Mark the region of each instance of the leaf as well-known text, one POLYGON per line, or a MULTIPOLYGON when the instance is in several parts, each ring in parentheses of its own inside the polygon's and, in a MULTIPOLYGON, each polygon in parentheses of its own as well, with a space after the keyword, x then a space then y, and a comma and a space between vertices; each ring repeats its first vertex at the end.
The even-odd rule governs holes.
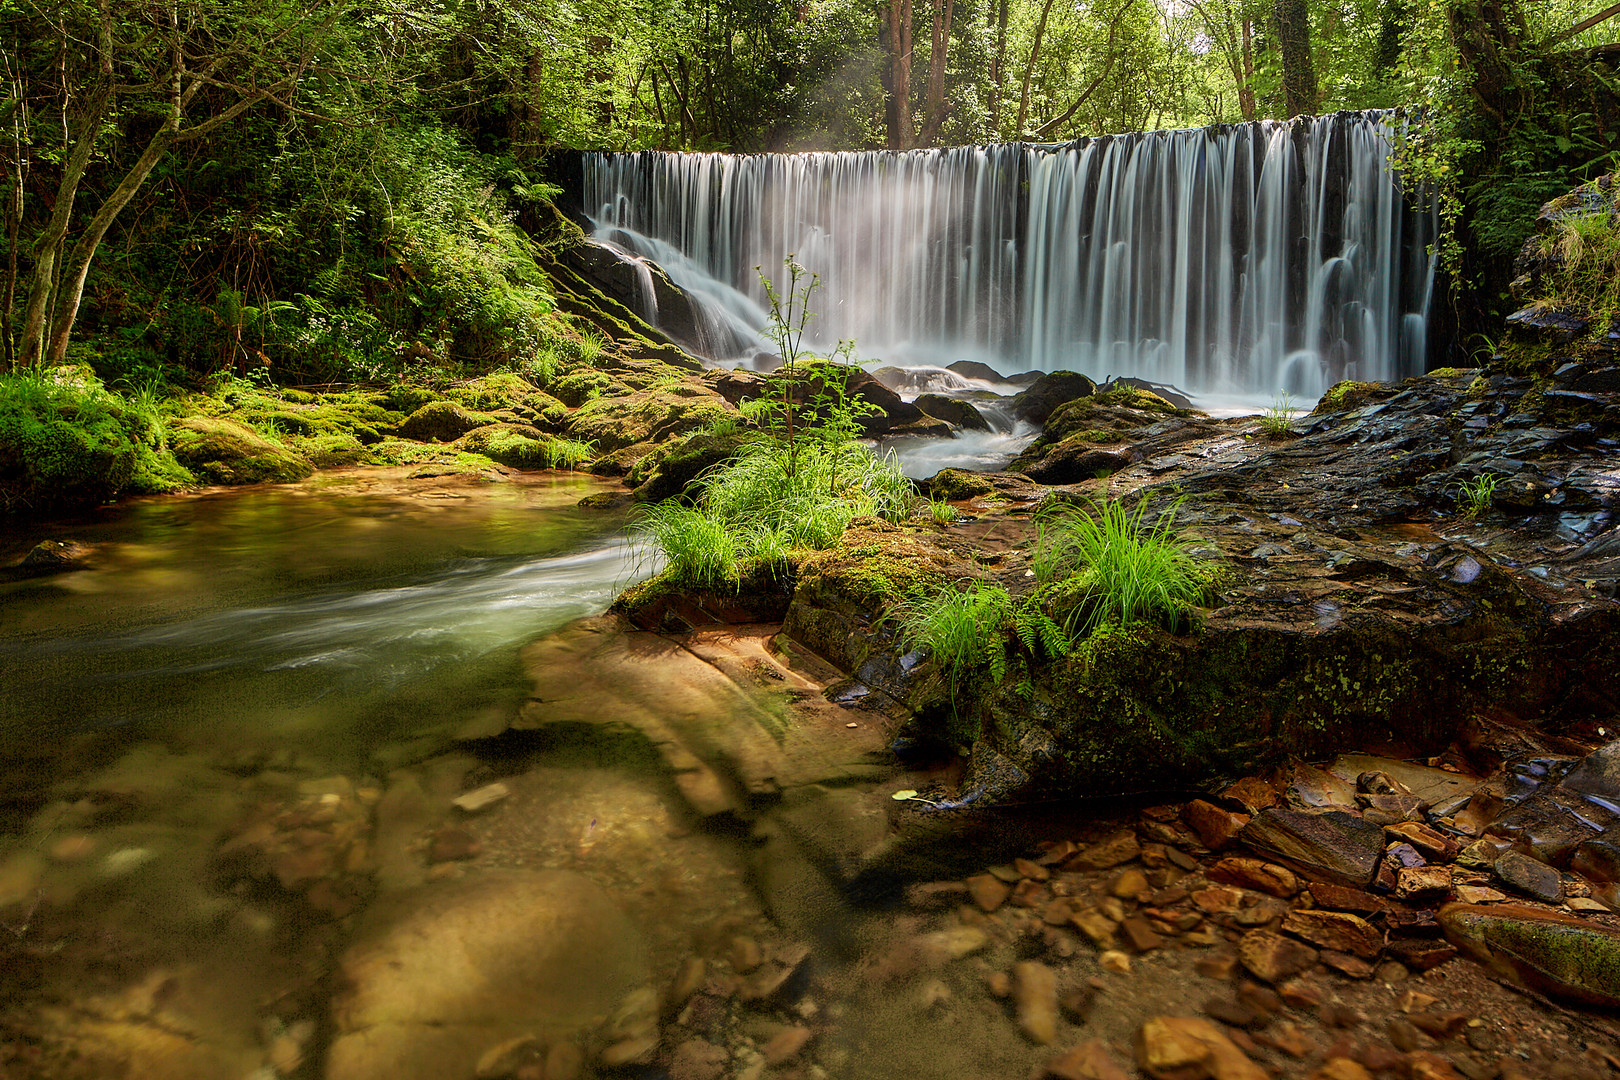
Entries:
POLYGON ((896 801, 903 801, 915 798, 919 793, 915 790, 907 789, 895 792, 891 797, 896 801))

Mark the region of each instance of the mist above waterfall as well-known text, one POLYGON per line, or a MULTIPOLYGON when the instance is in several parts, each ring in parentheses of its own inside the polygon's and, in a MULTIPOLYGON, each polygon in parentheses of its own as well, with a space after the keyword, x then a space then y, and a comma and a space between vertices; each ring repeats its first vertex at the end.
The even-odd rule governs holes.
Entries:
POLYGON ((1213 393, 1315 395, 1340 378, 1387 379, 1420 372, 1425 364, 1433 211, 1413 209, 1388 161, 1395 115, 1343 112, 1334 116, 1090 139, 1058 146, 1015 144, 913 151, 751 155, 644 153, 586 155, 585 208, 616 240, 660 262, 704 303, 719 304, 735 338, 711 354, 754 350, 764 297, 755 267, 775 275, 790 252, 821 278, 809 334, 820 347, 855 338, 861 355, 904 365, 980 359, 1003 371, 1075 369, 1099 378, 1127 374, 1213 393))

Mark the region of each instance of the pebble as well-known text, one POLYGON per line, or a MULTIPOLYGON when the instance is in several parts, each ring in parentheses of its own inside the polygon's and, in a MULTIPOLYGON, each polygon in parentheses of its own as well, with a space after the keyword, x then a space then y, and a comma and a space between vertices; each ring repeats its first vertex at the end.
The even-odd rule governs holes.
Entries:
POLYGON ((1310 1077, 1310 1080, 1372 1080, 1372 1076, 1365 1067, 1350 1058, 1340 1056, 1327 1059, 1310 1077))
MULTIPOLYGON (((532 1061, 543 1061, 544 1048, 539 1039, 527 1035, 506 1040, 491 1047, 480 1057, 475 1068, 475 1076, 480 1080, 502 1080, 515 1075, 522 1066, 532 1061)), ((285 1073, 291 1070, 280 1070, 285 1073)))
POLYGON ((1121 873, 1114 881, 1110 889, 1112 896, 1122 900, 1134 900, 1149 889, 1148 882, 1145 874, 1140 869, 1132 868, 1121 873))
POLYGON ((452 800, 452 805, 465 813, 471 814, 483 811, 509 797, 510 791, 503 783, 494 782, 465 793, 452 800))
POLYGON ((1109 950, 1101 953, 1098 958, 1098 963, 1104 970, 1119 974, 1129 974, 1131 970, 1131 961, 1129 956, 1123 952, 1115 950, 1109 950))
POLYGON ((812 1030, 804 1026, 792 1026, 780 1031, 767 1042, 761 1051, 766 1066, 775 1066, 780 1065, 796 1057, 813 1036, 812 1030))
POLYGON ((1127 1073, 1119 1066, 1105 1043, 1099 1039, 1089 1039, 1044 1065, 1044 1075, 1059 1080, 1128 1080, 1127 1073))
POLYGON ((971 897, 981 910, 987 913, 993 912, 999 908, 1011 894, 1011 885, 1003 882, 991 874, 981 874, 967 879, 966 883, 971 897))
POLYGON ((102 861, 100 871, 105 877, 118 877, 129 873, 157 858, 157 853, 149 848, 132 847, 117 850, 108 854, 102 861))
POLYGON ((1019 1027, 1030 1041, 1039 1045, 1048 1045, 1056 1039, 1058 1020, 1057 977, 1052 969, 1037 961, 1023 961, 1014 965, 1011 981, 1012 996, 1015 1004, 1019 1027))
MULTIPOLYGON (((669 1064, 669 1080, 721 1080, 731 1057, 725 1048, 699 1038, 693 1038, 682 1043, 675 1049, 669 1064)), ((551 1077, 548 1071, 547 1080, 551 1077)))
POLYGON ((96 846, 94 838, 84 834, 74 834, 61 838, 51 845, 48 854, 53 861, 64 863, 76 863, 84 860, 94 853, 96 846))
POLYGON ((429 846, 428 859, 429 863, 439 863, 472 859, 482 853, 482 844, 476 836, 463 829, 449 827, 438 830, 433 836, 429 846))

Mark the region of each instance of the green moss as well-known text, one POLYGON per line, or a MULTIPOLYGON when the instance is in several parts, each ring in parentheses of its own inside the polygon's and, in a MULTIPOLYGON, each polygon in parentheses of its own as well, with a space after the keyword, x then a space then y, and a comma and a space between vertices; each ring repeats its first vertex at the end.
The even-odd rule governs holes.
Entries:
POLYGON ((519 375, 509 372, 497 372, 477 378, 467 383, 446 390, 444 396, 471 409, 485 412, 502 409, 514 409, 525 404, 538 389, 519 375))
POLYGON ((247 425, 220 417, 188 416, 171 424, 170 436, 175 458, 207 483, 240 484, 293 481, 307 477, 314 469, 308 460, 269 440, 247 425))
POLYGON ((545 435, 532 428, 503 424, 493 424, 470 431, 455 444, 460 451, 479 455, 512 468, 531 470, 575 467, 590 451, 567 440, 560 440, 545 435))
POLYGON ((989 494, 995 490, 993 485, 981 475, 970 471, 957 469, 945 469, 936 474, 929 482, 929 489, 933 498, 958 501, 989 494))
POLYGON ((441 400, 442 395, 434 391, 422 387, 406 384, 398 384, 380 393, 369 395, 367 400, 374 406, 390 412, 409 415, 432 401, 441 400))
POLYGON ((475 429, 497 422, 497 418, 486 413, 470 411, 458 403, 447 400, 437 400, 424 405, 409 416, 398 426, 399 435, 422 441, 452 441, 475 429))
POLYGON ((1184 415, 1185 411, 1177 408, 1161 396, 1126 383, 1116 383, 1107 390, 1094 395, 1088 400, 1096 406, 1126 408, 1177 416, 1184 415))
POLYGON ((588 369, 580 369, 571 372, 553 381, 549 388, 552 395, 568 407, 577 408, 600 396, 611 381, 605 373, 588 369))
POLYGON ((104 502, 123 492, 156 493, 171 491, 193 482, 193 477, 169 452, 159 414, 151 403, 134 402, 105 390, 91 372, 67 368, 0 376, 0 513, 10 514, 80 508, 104 502))
POLYGON ((1381 388, 1380 383, 1349 380, 1342 380, 1331 387, 1322 397, 1313 411, 1319 415, 1353 410, 1364 404, 1373 393, 1381 388))

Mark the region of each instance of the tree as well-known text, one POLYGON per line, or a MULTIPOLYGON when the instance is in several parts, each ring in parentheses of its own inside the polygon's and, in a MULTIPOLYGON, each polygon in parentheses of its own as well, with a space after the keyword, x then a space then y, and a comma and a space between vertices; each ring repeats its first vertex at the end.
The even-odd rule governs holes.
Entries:
POLYGON ((1319 105, 1318 85, 1311 49, 1309 12, 1307 0, 1275 0, 1275 15, 1282 61, 1283 87, 1287 115, 1292 116, 1315 113, 1319 105))
POLYGON ((20 364, 64 361, 91 264, 112 224, 171 148, 221 128, 254 107, 269 103, 296 114, 295 93, 349 7, 343 0, 316 0, 308 6, 286 0, 171 0, 114 7, 111 0, 63 0, 53 5, 25 0, 36 29, 59 34, 61 78, 54 106, 63 134, 65 157, 55 188, 51 214, 33 246, 34 260, 18 353, 20 364), (80 192, 93 159, 104 151, 116 120, 138 118, 152 127, 143 146, 67 247, 80 192))

